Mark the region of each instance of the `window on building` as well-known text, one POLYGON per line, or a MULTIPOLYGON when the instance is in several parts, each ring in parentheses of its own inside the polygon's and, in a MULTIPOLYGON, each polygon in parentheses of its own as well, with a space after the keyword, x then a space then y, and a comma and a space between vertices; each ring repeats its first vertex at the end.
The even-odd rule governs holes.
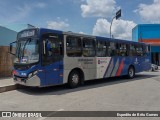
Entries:
POLYGON ((67 37, 66 46, 66 51, 68 56, 74 57, 78 57, 82 56, 82 49, 81 38, 77 37, 69 36, 67 37))
POLYGON ((95 40, 94 39, 84 38, 83 41, 83 56, 88 57, 94 57, 96 53, 95 44, 95 40))

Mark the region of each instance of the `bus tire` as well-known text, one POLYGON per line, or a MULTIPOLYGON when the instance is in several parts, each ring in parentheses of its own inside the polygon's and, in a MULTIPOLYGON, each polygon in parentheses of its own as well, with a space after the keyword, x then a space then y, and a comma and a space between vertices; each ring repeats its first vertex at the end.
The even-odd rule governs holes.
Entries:
POLYGON ((79 72, 77 70, 73 70, 70 74, 68 80, 68 87, 71 88, 75 88, 79 86, 80 82, 80 77, 81 79, 79 72))
POLYGON ((130 66, 128 70, 128 75, 126 76, 130 79, 133 79, 135 76, 135 70, 133 66, 130 66))

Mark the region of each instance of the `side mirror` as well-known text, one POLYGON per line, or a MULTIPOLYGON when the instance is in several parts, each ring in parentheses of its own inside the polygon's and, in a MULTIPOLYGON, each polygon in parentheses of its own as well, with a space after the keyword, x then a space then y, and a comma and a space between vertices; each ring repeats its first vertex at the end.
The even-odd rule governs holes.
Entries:
POLYGON ((16 53, 16 46, 17 42, 16 41, 11 43, 10 42, 10 47, 9 52, 10 54, 15 55, 16 53))

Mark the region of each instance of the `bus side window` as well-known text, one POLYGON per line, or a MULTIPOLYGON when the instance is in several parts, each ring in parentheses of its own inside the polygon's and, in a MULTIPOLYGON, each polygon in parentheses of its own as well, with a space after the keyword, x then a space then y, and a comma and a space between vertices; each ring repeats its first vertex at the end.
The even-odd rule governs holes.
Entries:
POLYGON ((46 48, 47 54, 47 56, 52 57, 50 56, 60 55, 60 44, 62 43, 56 40, 53 40, 49 39, 48 41, 47 39, 46 46, 47 50, 46 48))
POLYGON ((147 55, 145 54, 149 53, 149 46, 147 45, 143 45, 143 55, 147 55))
POLYGON ((106 52, 107 45, 106 42, 102 41, 97 41, 97 47, 96 54, 97 52, 97 57, 106 57, 107 50, 106 52))
POLYGON ((69 36, 67 36, 66 47, 67 51, 66 49, 67 53, 67 55, 70 57, 78 57, 82 56, 82 51, 81 38, 77 37, 69 36))
POLYGON ((108 48, 108 55, 111 56, 115 56, 116 47, 114 42, 110 42, 108 48))
POLYGON ((136 49, 134 44, 130 44, 129 47, 129 55, 131 56, 135 56, 136 54, 136 49))
POLYGON ((130 49, 129 46, 130 48, 129 44, 126 44, 126 56, 129 56, 130 49))
POLYGON ((143 52, 142 45, 136 45, 136 55, 139 56, 143 56, 143 52))
POLYGON ((95 45, 95 40, 94 39, 84 38, 83 41, 83 56, 88 57, 95 57, 96 50, 95 45))
POLYGON ((127 44, 121 43, 120 46, 119 51, 119 55, 122 56, 127 56, 127 44))
POLYGON ((115 55, 120 56, 121 56, 121 44, 120 43, 116 43, 116 48, 115 55))

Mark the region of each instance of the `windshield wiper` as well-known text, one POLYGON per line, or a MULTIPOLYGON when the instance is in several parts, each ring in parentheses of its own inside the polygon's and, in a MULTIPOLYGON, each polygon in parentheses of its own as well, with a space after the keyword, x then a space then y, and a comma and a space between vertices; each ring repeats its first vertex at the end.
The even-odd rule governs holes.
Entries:
MULTIPOLYGON (((21 56, 23 59, 24 55, 24 51, 28 42, 29 44, 31 42, 31 38, 30 38, 27 40, 26 41, 24 44, 22 52, 20 49, 19 52, 19 56, 18 54, 19 59, 21 56)), ((21 43, 20 43, 21 45, 23 44, 21 43)), ((20 48, 21 48, 21 47, 20 46, 20 48)))

